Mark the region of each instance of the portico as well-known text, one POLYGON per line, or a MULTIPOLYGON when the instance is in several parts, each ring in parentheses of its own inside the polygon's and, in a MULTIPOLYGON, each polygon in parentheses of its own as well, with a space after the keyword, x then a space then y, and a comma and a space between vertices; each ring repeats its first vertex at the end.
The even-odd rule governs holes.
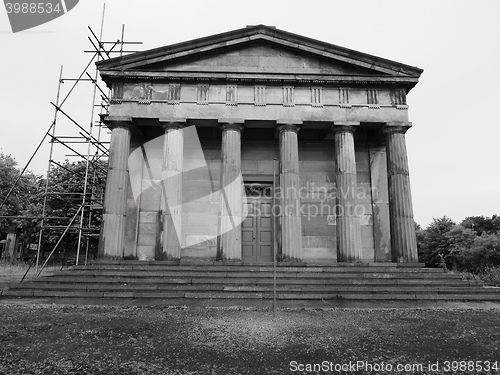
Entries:
POLYGON ((255 262, 269 262, 273 246, 277 247, 278 261, 329 264, 339 262, 417 262, 416 244, 405 137, 405 133, 410 127, 406 94, 419 81, 420 69, 260 25, 101 62, 97 65, 101 75, 112 91, 110 112, 102 118, 112 132, 100 249, 101 257, 153 260, 198 259, 255 262), (203 165, 194 162, 194 143, 185 129, 194 129, 202 151, 203 165), (132 154, 143 155, 139 167, 129 160, 132 154), (144 182, 158 181, 152 188, 144 182))

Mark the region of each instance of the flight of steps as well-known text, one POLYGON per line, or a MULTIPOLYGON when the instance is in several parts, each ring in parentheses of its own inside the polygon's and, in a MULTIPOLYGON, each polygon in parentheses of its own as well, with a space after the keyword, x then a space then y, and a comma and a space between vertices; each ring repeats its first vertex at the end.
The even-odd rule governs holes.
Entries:
MULTIPOLYGON (((158 299, 175 301, 182 300, 212 300, 216 299, 233 300, 273 300, 273 265, 247 265, 215 262, 207 263, 120 261, 108 261, 100 260, 86 266, 75 266, 52 275, 33 279, 27 282, 10 284, 8 289, 3 291, 2 298, 25 297, 66 297, 101 299, 158 299)), ((480 280, 462 280, 459 274, 444 273, 441 269, 424 269, 422 264, 371 263, 355 264, 337 264, 330 266, 295 264, 278 264, 276 281, 278 300, 424 300, 461 301, 500 301, 500 288, 485 288, 480 280)))

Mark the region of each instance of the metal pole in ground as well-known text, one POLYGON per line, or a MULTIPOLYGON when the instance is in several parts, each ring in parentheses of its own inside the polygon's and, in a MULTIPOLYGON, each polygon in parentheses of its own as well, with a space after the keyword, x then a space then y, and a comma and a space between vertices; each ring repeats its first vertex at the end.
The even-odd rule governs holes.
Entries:
POLYGON ((71 226, 83 207, 84 206, 80 206, 63 233, 56 244, 51 252, 41 267, 36 275, 38 278, 51 257, 58 247, 60 243, 61 243, 63 238, 71 226))
POLYGON ((275 318, 277 309, 276 302, 276 296, 277 292, 276 281, 277 261, 276 240, 276 230, 275 215, 276 197, 276 193, 275 189, 276 185, 275 177, 276 173, 276 157, 273 161, 273 198, 272 213, 273 221, 272 219, 273 225, 273 315, 275 318))
POLYGON ((44 197, 42 209, 42 220, 40 224, 40 229, 39 234, 37 251, 36 260, 35 273, 38 273, 43 235, 44 221, 47 203, 47 196, 50 176, 51 174, 51 166, 53 154, 54 146, 54 139, 55 135, 57 118, 59 110, 58 109, 61 89, 63 70, 63 66, 61 66, 60 71, 56 100, 56 106, 54 114, 54 118, 51 127, 46 135, 52 130, 52 137, 50 141, 50 148, 49 157, 44 190, 44 197))
MULTIPOLYGON (((94 78, 92 81, 93 85, 93 92, 91 113, 90 120, 90 125, 88 133, 89 135, 87 139, 88 141, 85 174, 83 194, 82 201, 82 212, 81 212, 79 229, 76 259, 76 265, 79 265, 79 260, 81 247, 82 233, 84 223, 85 209, 87 199, 86 199, 88 183, 89 167, 89 162, 92 143, 92 136, 94 123, 95 101, 97 91, 97 87, 98 71, 96 70, 94 78)), ((99 48, 98 53, 101 49, 101 43, 103 31, 104 24, 105 10, 105 3, 103 9, 99 39, 99 48)), ((101 56, 99 53, 97 56, 97 62, 101 61, 101 56)), ((90 206, 89 211, 90 213, 90 206)), ((88 244, 88 237, 87 242, 88 244)))

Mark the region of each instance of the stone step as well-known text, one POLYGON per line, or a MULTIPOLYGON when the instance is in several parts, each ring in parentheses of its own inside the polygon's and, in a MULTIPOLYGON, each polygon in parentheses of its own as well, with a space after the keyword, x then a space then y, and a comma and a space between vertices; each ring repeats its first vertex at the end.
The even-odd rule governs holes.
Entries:
MULTIPOLYGON (((213 265, 218 267, 222 266, 239 267, 271 267, 273 266, 271 262, 263 263, 246 263, 231 261, 217 261, 195 260, 167 261, 150 261, 128 260, 92 260, 89 265, 123 265, 127 266, 142 265, 163 266, 161 265, 200 266, 209 266, 213 265)), ((302 268, 315 267, 344 268, 361 267, 386 267, 412 269, 415 268, 425 268, 425 263, 404 263, 382 262, 343 263, 319 264, 300 262, 280 262, 276 265, 279 267, 298 267, 302 268)))
MULTIPOLYGON (((94 284, 66 284, 44 283, 27 283, 11 284, 10 290, 60 290, 83 291, 180 291, 214 291, 237 292, 273 292, 273 285, 244 285, 236 286, 232 285, 214 284, 195 285, 191 284, 147 284, 137 285, 121 284, 123 285, 98 283, 94 284)), ((308 286, 288 285, 277 285, 277 291, 304 293, 302 292, 362 292, 391 293, 395 292, 402 293, 426 293, 430 292, 445 293, 469 293, 500 294, 500 288, 480 288, 473 286, 454 287, 446 286, 425 286, 401 285, 397 286, 383 285, 376 286, 372 285, 363 285, 325 286, 312 285, 308 286)))
MULTIPOLYGON (((152 264, 128 265, 113 264, 109 265, 87 265, 73 266, 72 270, 85 270, 89 271, 96 270, 111 270, 164 271, 204 271, 227 272, 273 272, 273 266, 243 266, 217 265, 206 266, 184 265, 160 265, 152 264)), ((339 273, 385 272, 404 273, 443 273, 443 270, 438 268, 403 268, 375 266, 365 267, 329 267, 325 266, 309 267, 289 267, 279 266, 276 271, 280 273, 288 272, 339 273)))
MULTIPOLYGON (((6 290, 2 295, 8 297, 24 297, 47 298, 51 297, 64 298, 102 298, 117 299, 121 298, 172 299, 196 300, 197 299, 233 299, 237 300, 260 299, 273 299, 273 293, 264 293, 218 292, 122 292, 118 291, 112 292, 84 291, 36 290, 6 290)), ((459 294, 433 293, 423 293, 419 294, 407 293, 382 293, 378 294, 370 293, 309 293, 305 294, 301 293, 277 293, 278 300, 365 300, 431 300, 454 301, 500 301, 500 294, 479 294, 475 293, 459 294)))
MULTIPOLYGON (((119 275, 115 277, 97 276, 85 276, 55 275, 33 279, 33 282, 64 284, 71 283, 94 283, 117 284, 196 284, 200 285, 205 284, 226 284, 230 285, 265 284, 273 284, 273 277, 237 278, 212 277, 206 278, 176 277, 131 277, 119 275)), ((408 278, 360 278, 356 277, 346 278, 334 278, 313 277, 309 278, 276 278, 277 284, 324 285, 341 285, 350 284, 355 285, 362 284, 385 285, 405 285, 409 284, 428 285, 482 285, 482 281, 472 280, 462 280, 458 278, 437 279, 423 278, 412 279, 408 278)))
MULTIPOLYGON (((41 298, 45 297, 98 298, 164 299, 178 304, 185 300, 268 300, 273 298, 273 268, 269 265, 240 265, 229 262, 222 263, 182 264, 171 262, 108 261, 87 266, 78 266, 52 275, 33 279, 29 282, 13 284, 1 295, 7 297, 24 297, 41 298)), ((459 274, 444 273, 439 269, 425 269, 423 265, 377 264, 357 264, 350 267, 338 266, 325 266, 291 263, 281 265, 277 269, 276 279, 278 299, 285 301, 330 300, 453 300, 476 301, 485 300, 500 301, 500 288, 483 288, 483 282, 476 280, 462 280, 459 274)))
MULTIPOLYGON (((273 277, 273 272, 250 272, 206 271, 202 270, 196 271, 184 271, 180 270, 162 271, 150 270, 152 271, 134 270, 83 270, 78 269, 58 272, 62 276, 76 276, 80 275, 91 276, 105 276, 112 277, 119 276, 134 277, 138 278, 143 277, 188 277, 193 278, 197 277, 230 278, 266 278, 273 277)), ((356 273, 352 272, 333 273, 323 272, 278 272, 276 278, 380 278, 426 278, 441 279, 462 278, 457 274, 435 273, 413 272, 383 272, 379 273, 375 272, 360 272, 356 273)))

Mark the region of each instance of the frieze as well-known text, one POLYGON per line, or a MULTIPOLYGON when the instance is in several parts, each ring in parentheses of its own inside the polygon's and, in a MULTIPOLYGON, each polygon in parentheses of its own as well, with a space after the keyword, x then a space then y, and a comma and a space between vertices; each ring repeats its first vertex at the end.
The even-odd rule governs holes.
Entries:
POLYGON ((376 89, 368 89, 366 90, 367 94, 367 104, 372 105, 376 105, 378 104, 377 91, 376 89))
POLYGON ((208 105, 209 99, 209 92, 210 86, 205 84, 203 84, 197 86, 197 104, 204 105, 208 105))
POLYGON ((173 105, 178 105, 182 103, 195 103, 199 105, 222 104, 230 106, 245 105, 263 106, 270 105, 278 105, 287 107, 304 106, 319 108, 336 106, 342 108, 364 107, 370 109, 379 109, 383 107, 395 107, 399 109, 408 109, 405 89, 395 88, 391 89, 346 87, 300 86, 257 85, 215 84, 202 83, 198 84, 173 82, 146 82, 134 83, 125 81, 113 83, 110 103, 116 105, 126 102, 136 102, 144 105, 154 102, 163 102, 173 105))
POLYGON ((135 99, 141 101, 146 101, 151 100, 152 86, 147 84, 141 84, 139 85, 134 87, 132 92, 131 95, 130 99, 135 99))
POLYGON ((266 86, 260 85, 256 85, 254 89, 254 104, 257 106, 265 106, 266 104, 266 86))
POLYGON ((391 100, 393 105, 406 105, 406 90, 404 89, 392 89, 391 92, 391 100))
POLYGON ((347 105, 350 103, 350 99, 349 88, 339 88, 339 102, 341 105, 347 105))
POLYGON ((295 106, 295 96, 294 87, 292 86, 283 86, 283 106, 291 107, 295 106))
POLYGON ((311 103, 313 107, 323 107, 323 97, 322 88, 320 87, 311 87, 311 103))
POLYGON ((114 82, 112 86, 111 99, 123 99, 123 94, 124 86, 123 82, 114 82))
POLYGON ((226 105, 237 105, 237 86, 235 85, 227 85, 226 88, 226 105))

